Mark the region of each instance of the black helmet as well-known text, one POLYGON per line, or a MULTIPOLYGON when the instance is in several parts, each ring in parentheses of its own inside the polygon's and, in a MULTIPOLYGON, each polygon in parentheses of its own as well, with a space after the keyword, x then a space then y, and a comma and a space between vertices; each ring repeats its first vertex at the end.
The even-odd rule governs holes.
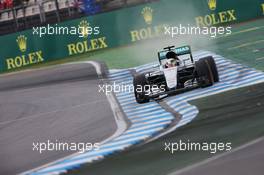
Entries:
POLYGON ((178 59, 176 53, 172 51, 170 51, 166 53, 166 58, 169 59, 171 58, 178 59))

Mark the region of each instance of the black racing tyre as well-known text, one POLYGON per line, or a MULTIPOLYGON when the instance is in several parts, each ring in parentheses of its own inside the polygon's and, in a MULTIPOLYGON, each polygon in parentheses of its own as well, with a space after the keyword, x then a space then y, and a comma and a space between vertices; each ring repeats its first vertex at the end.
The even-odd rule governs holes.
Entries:
POLYGON ((149 97, 143 89, 145 89, 145 88, 147 84, 146 77, 145 79, 145 74, 135 74, 133 80, 134 92, 136 100, 139 103, 145 103, 149 102, 149 97), (138 91, 137 90, 138 86, 141 86, 142 92, 138 91))
POLYGON ((211 67, 207 59, 199 59, 199 60, 195 62, 195 68, 197 76, 197 81, 199 86, 204 88, 205 87, 212 86, 214 82, 213 74, 211 68, 211 67))
POLYGON ((207 60, 208 64, 209 62, 210 68, 211 70, 213 75, 214 81, 215 82, 219 82, 219 76, 217 68, 214 60, 212 56, 208 56, 203 58, 201 58, 207 60))

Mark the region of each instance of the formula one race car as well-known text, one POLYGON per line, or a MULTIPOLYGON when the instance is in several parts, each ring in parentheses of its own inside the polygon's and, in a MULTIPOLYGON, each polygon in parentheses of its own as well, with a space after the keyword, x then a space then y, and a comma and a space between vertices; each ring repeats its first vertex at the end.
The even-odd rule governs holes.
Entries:
POLYGON ((150 72, 144 73, 135 73, 133 80, 134 91, 136 100, 139 103, 144 103, 149 102, 150 99, 158 99, 163 98, 169 95, 173 95, 197 88, 202 87, 202 88, 210 86, 219 81, 218 71, 214 60, 212 56, 208 56, 200 59, 194 62, 190 46, 184 46, 176 48, 173 46, 165 47, 162 51, 158 52, 159 66, 159 70, 154 70, 150 72))

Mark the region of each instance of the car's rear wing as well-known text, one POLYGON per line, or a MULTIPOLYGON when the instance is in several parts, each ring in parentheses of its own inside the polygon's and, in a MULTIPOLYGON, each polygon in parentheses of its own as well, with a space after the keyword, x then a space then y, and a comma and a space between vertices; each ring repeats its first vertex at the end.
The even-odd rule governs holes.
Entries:
POLYGON ((191 47, 188 45, 184 46, 175 48, 171 46, 171 47, 164 48, 165 50, 158 52, 159 63, 160 61, 160 64, 162 60, 167 59, 166 56, 166 54, 170 51, 171 51, 175 52, 177 56, 188 54, 190 54, 190 57, 193 63, 192 51, 191 53, 191 47))

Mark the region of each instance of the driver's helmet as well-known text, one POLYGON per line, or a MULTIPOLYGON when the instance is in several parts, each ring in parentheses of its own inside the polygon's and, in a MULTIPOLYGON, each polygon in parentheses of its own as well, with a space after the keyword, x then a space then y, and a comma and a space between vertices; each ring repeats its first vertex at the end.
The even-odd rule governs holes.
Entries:
POLYGON ((170 67, 174 67, 179 65, 179 59, 176 54, 175 52, 171 51, 170 51, 166 53, 166 57, 167 59, 165 65, 165 67, 168 67, 166 68, 170 67))
POLYGON ((175 67, 177 64, 177 60, 174 58, 170 58, 166 60, 165 66, 166 68, 175 67))

